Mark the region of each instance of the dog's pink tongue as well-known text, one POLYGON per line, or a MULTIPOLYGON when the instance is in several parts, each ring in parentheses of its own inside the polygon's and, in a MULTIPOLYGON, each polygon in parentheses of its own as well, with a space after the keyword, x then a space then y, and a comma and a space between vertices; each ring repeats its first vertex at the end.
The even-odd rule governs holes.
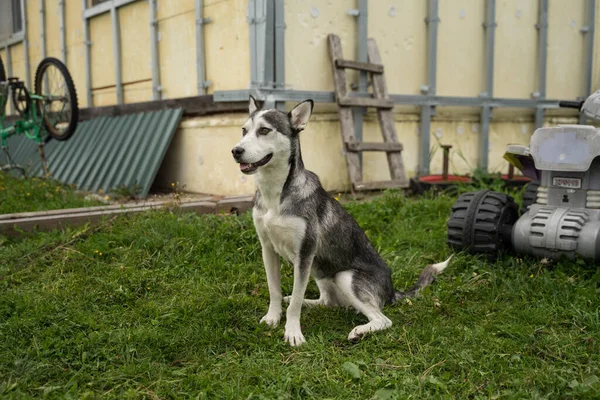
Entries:
POLYGON ((250 168, 250 164, 246 163, 241 163, 239 164, 240 166, 240 170, 246 170, 250 168))

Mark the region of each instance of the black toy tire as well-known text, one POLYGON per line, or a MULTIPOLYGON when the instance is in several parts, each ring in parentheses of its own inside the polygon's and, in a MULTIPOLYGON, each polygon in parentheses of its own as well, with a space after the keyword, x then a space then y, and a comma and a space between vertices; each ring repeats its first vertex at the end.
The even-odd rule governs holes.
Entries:
POLYGON ((511 249, 512 227, 518 218, 518 207, 513 198, 505 194, 486 190, 467 193, 460 196, 452 208, 452 214, 447 224, 448 228, 448 245, 457 250, 467 250, 473 254, 483 254, 494 255, 500 251, 511 249))
POLYGON ((28 91, 24 85, 17 87, 13 86, 12 93, 12 100, 14 108, 20 116, 24 116, 29 110, 30 99, 28 91))
MULTIPOLYGON (((75 131, 78 123, 78 102, 75 87, 71 76, 68 71, 67 67, 59 60, 55 58, 49 57, 42 60, 38 66, 35 75, 35 93, 40 96, 43 96, 43 76, 48 67, 53 66, 57 69, 64 79, 70 102, 70 114, 68 124, 65 128, 59 131, 46 115, 44 119, 44 124, 48 134, 53 138, 62 141, 69 139, 75 131)), ((40 110, 44 105, 40 104, 40 110)))
POLYGON ((1 58, 0 59, 0 82, 6 81, 6 79, 7 79, 5 70, 4 65, 1 58))
POLYGON ((523 198, 521 207, 520 211, 521 215, 528 211, 528 210, 531 205, 536 203, 537 199, 537 192, 540 185, 539 181, 532 181, 526 185, 525 191, 523 193, 523 198))

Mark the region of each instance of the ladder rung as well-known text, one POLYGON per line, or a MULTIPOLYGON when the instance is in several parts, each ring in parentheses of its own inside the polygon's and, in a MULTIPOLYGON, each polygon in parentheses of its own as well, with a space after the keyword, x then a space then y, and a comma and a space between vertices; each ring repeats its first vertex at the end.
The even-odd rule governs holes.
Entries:
POLYGON ((335 59, 335 66, 338 68, 345 68, 374 73, 381 74, 384 72, 384 67, 380 64, 376 64, 340 59, 335 59))
POLYGON ((342 106, 365 107, 371 107, 387 109, 391 109, 394 105, 392 99, 381 99, 365 97, 342 97, 338 99, 338 104, 342 106))
POLYGON ((355 152, 368 151, 400 152, 403 150, 403 145, 400 143, 371 142, 370 142, 345 142, 347 151, 355 152))
POLYGON ((408 182, 405 180, 389 180, 387 181, 360 182, 354 183, 354 189, 358 191, 377 190, 395 188, 404 188, 408 187, 408 182))

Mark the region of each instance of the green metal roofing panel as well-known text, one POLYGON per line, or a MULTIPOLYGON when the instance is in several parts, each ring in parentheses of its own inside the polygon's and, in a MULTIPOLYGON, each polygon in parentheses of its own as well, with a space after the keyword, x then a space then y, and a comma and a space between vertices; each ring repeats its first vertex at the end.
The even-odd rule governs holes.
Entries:
MULTIPOLYGON (((46 155, 50 171, 53 178, 68 184, 74 184, 79 189, 95 192, 101 189, 106 192, 123 187, 139 189, 138 195, 142 198, 146 197, 155 178, 183 114, 183 108, 141 113, 115 117, 101 117, 78 123, 77 132, 68 140, 63 142, 52 140, 46 145, 46 155)), ((30 176, 43 176, 37 144, 21 135, 11 137, 8 141, 9 153, 14 162, 25 167, 30 176)), ((1 153, 0 164, 7 164, 6 154, 1 153)))

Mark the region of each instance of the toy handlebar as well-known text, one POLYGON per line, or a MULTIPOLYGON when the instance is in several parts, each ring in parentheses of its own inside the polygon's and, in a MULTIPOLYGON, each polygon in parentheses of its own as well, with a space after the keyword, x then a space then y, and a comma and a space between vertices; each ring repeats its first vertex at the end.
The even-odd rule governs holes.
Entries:
POLYGON ((574 108, 580 110, 584 103, 584 101, 559 101, 559 107, 564 108, 574 108))

